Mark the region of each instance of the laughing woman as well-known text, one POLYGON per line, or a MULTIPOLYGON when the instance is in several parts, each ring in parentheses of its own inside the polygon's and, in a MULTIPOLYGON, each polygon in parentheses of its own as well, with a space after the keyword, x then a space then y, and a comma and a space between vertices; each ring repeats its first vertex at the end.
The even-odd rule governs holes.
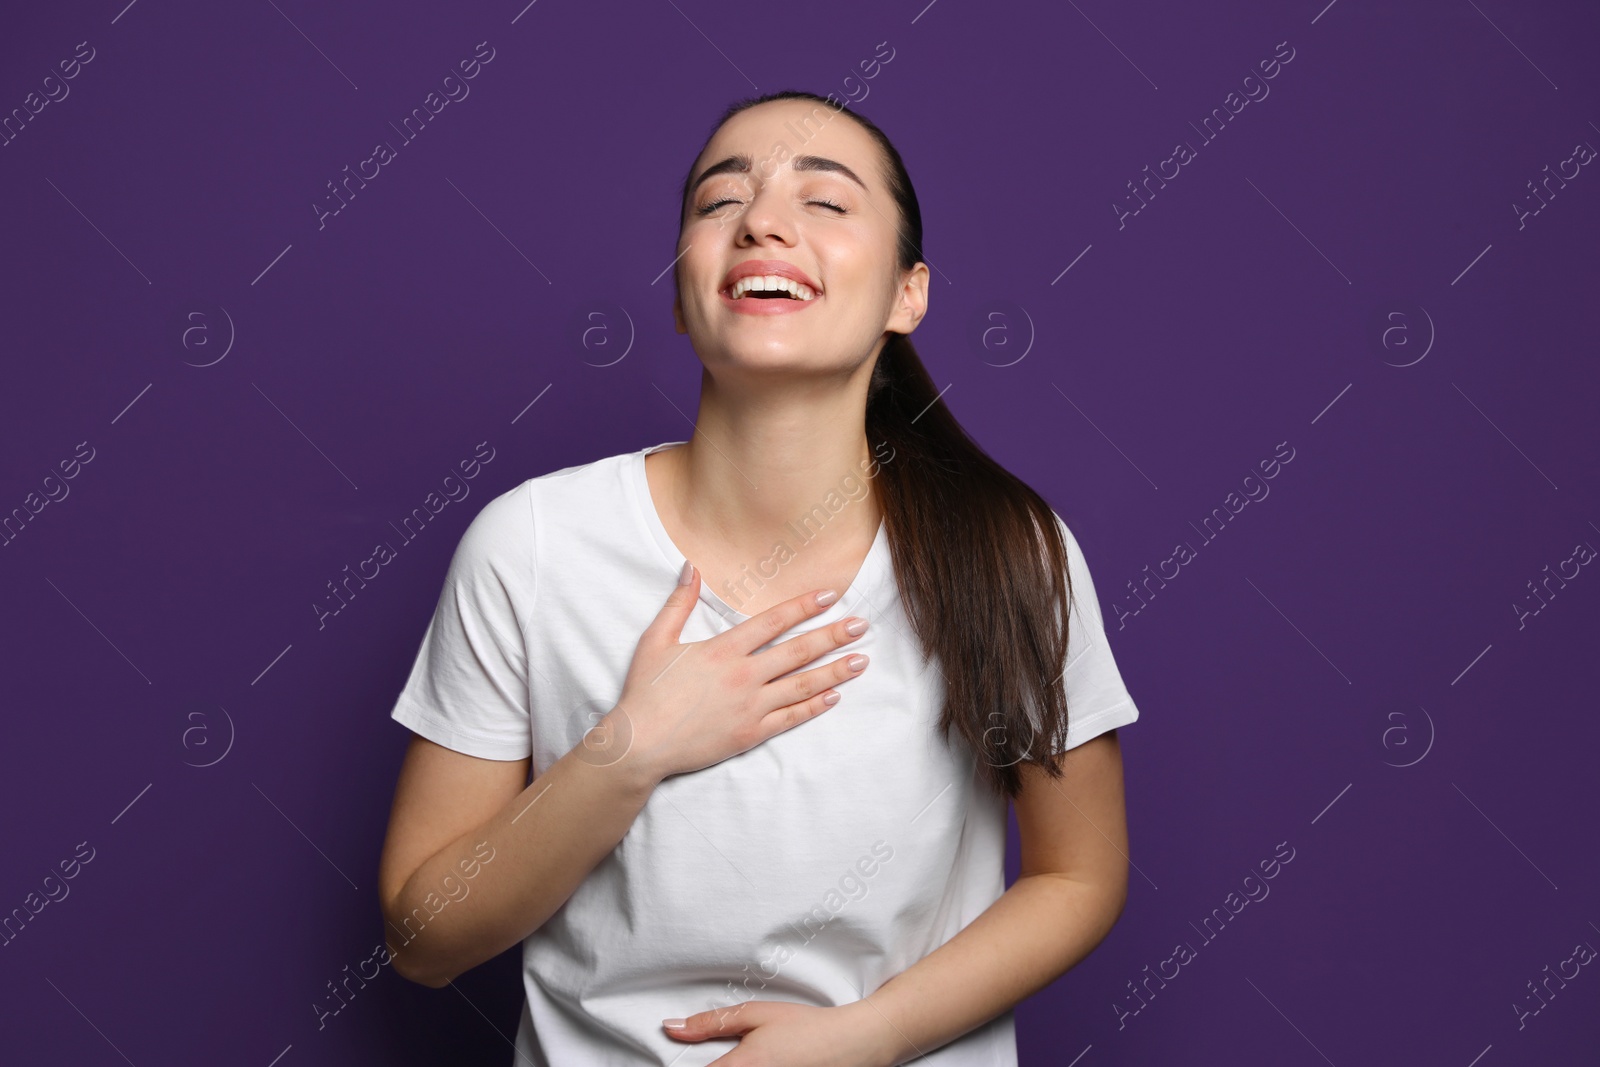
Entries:
POLYGON ((399 777, 379 878, 388 952, 400 975, 435 988, 520 942, 526 1002, 516 1040, 517 1064, 893 1065, 915 1058, 931 1067, 1015 1065, 1014 1007, 1091 953, 1121 915, 1129 867, 1118 729, 1139 717, 1109 648, 1090 575, 1072 532, 1039 495, 988 457, 953 419, 909 342, 929 302, 919 205, 900 155, 874 124, 809 93, 779 93, 735 105, 714 128, 682 187, 674 317, 703 366, 693 435, 531 478, 485 504, 463 535, 393 718, 414 731, 399 777), (1021 877, 1004 885, 1007 803, 1020 826, 1021 877))

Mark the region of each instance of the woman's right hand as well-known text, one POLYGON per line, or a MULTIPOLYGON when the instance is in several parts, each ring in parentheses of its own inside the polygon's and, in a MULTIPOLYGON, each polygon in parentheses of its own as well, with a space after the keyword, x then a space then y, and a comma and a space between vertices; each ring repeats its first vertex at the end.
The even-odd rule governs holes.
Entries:
POLYGON ((698 598, 701 576, 695 567, 687 584, 676 585, 659 614, 639 639, 617 706, 595 727, 609 739, 608 749, 625 753, 616 757, 636 762, 652 785, 669 775, 702 769, 742 752, 825 711, 840 698, 832 686, 863 673, 867 656, 844 656, 819 668, 790 673, 861 637, 845 628, 855 621, 865 633, 866 620, 853 617, 795 636, 757 654, 753 652, 800 622, 824 611, 834 598, 818 603, 819 590, 789 599, 705 641, 682 643, 678 640, 698 598))

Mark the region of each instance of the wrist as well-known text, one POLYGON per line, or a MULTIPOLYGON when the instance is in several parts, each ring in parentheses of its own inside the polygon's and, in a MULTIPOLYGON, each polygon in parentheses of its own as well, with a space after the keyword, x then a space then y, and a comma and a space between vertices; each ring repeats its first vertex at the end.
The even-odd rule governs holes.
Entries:
POLYGON ((906 1043, 903 1036, 878 1007, 864 999, 836 1007, 854 1035, 852 1046, 860 1050, 860 1056, 856 1061, 864 1067, 893 1067, 903 1061, 906 1043))
POLYGON ((619 705, 603 716, 581 737, 569 753, 576 761, 606 773, 628 792, 647 796, 664 777, 647 757, 626 713, 619 705))

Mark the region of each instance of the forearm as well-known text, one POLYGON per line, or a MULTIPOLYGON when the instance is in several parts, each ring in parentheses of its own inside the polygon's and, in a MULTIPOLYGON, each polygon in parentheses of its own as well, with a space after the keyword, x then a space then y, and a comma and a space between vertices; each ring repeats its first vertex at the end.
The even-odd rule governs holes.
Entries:
POLYGON ((487 822, 457 839, 424 862, 383 909, 389 950, 399 974, 435 988, 517 943, 544 924, 623 837, 650 796, 657 779, 626 758, 607 764, 586 758, 582 743, 557 761, 487 822))
POLYGON ((1020 877, 999 899, 953 938, 850 1008, 862 1017, 863 1032, 877 1036, 873 1063, 890 1067, 929 1052, 988 1021, 1044 987, 1088 955, 1106 937, 1122 911, 1126 885, 1089 884, 1051 873, 1020 877))

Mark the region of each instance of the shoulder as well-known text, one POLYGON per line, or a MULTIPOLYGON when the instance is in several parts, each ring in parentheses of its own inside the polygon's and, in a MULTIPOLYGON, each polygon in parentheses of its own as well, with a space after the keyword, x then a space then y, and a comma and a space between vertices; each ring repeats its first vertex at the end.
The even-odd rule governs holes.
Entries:
POLYGON ((1079 573, 1087 569, 1083 561, 1081 546, 1072 529, 1057 511, 1052 509, 1051 513, 1065 550, 1070 576, 1073 580, 1077 579, 1079 573))
POLYGON ((1073 609, 1081 615, 1088 611, 1097 621, 1100 617, 1100 609, 1093 579, 1083 550, 1071 527, 1058 512, 1052 511, 1065 548, 1070 601, 1073 609))
POLYGON ((505 552, 519 544, 526 544, 532 525, 532 488, 535 478, 527 480, 491 498, 482 505, 469 523, 461 539, 461 551, 487 556, 505 552))
POLYGON ((592 541, 608 526, 618 507, 626 505, 630 462, 638 453, 619 453, 531 477, 485 501, 462 534, 456 554, 458 568, 493 571, 517 580, 516 585, 531 589, 542 547, 551 546, 565 554, 592 541))
POLYGON ((470 523, 463 540, 471 539, 476 548, 491 549, 527 544, 527 538, 539 526, 587 498, 591 499, 610 488, 632 453, 622 453, 562 468, 528 478, 485 502, 470 523))

